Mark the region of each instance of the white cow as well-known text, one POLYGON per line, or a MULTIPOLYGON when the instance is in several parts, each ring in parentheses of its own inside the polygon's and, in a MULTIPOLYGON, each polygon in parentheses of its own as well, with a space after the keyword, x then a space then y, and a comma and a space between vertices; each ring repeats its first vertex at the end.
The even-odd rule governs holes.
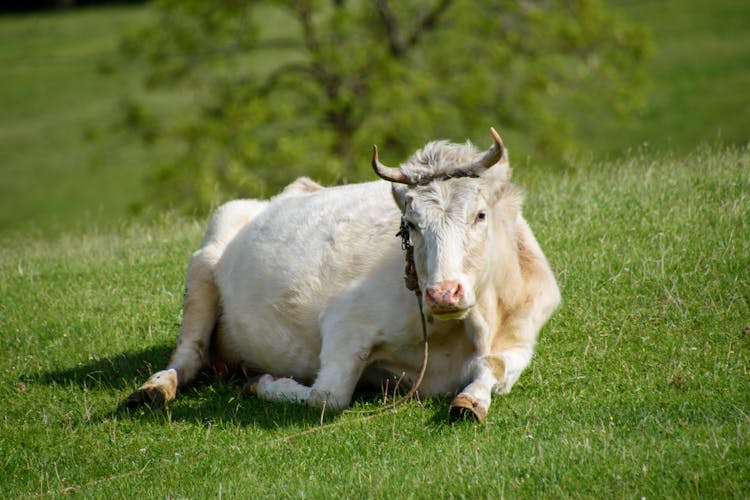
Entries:
POLYGON ((418 393, 427 396, 459 393, 451 404, 451 413, 485 418, 492 394, 507 394, 531 359, 538 332, 560 302, 559 290, 548 263, 521 213, 521 194, 512 184, 506 151, 493 128, 494 145, 484 155, 471 145, 430 142, 397 169, 382 166, 374 149, 373 168, 385 180, 326 189, 303 177, 273 199, 233 201, 216 210, 200 249, 193 254, 188 270, 181 331, 167 368, 156 373, 128 399, 128 405, 161 404, 174 398, 178 388, 190 383, 213 355, 226 365, 264 374, 250 386, 257 397, 269 401, 295 401, 334 410, 346 408, 358 383, 381 383, 384 376, 401 377, 412 384, 422 366, 423 350, 419 311, 414 294, 403 286, 404 256, 400 240, 394 236, 402 216, 409 229, 425 315, 428 319, 429 361, 418 393))

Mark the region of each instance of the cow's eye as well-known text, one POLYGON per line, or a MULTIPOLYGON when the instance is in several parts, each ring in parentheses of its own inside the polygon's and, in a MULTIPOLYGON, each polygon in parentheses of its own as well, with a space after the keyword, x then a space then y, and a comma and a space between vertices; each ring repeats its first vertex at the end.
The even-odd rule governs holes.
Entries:
POLYGON ((487 216, 487 212, 484 210, 482 210, 478 212, 476 216, 476 222, 480 222, 486 220, 487 216))

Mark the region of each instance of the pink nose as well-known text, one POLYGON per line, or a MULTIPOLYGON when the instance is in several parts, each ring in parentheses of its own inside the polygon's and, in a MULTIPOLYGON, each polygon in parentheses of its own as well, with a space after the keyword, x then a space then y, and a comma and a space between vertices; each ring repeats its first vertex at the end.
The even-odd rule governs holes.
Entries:
POLYGON ((451 281, 438 284, 425 290, 425 297, 427 305, 433 309, 457 309, 463 297, 463 290, 461 284, 455 281, 451 281))

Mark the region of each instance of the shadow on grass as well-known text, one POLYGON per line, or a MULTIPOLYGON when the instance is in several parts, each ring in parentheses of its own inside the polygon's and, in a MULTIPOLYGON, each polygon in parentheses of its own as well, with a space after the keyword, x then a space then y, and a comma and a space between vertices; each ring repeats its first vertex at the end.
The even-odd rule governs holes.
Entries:
MULTIPOLYGON (((126 397, 154 372, 166 366, 173 345, 151 346, 136 352, 126 352, 114 356, 91 360, 73 367, 56 370, 25 378, 24 382, 70 387, 79 386, 82 393, 87 390, 121 393, 120 402, 109 410, 94 416, 93 421, 103 422, 113 419, 127 419, 146 422, 188 422, 206 425, 254 426, 266 429, 312 427, 320 425, 321 419, 327 424, 338 422, 343 414, 329 411, 325 412, 295 403, 271 403, 252 397, 244 397, 241 392, 245 380, 240 376, 219 377, 208 371, 201 374, 194 384, 180 390, 175 400, 160 409, 146 406, 130 409, 125 404, 126 397)), ((354 395, 353 405, 370 410, 383 408, 383 392, 375 387, 358 388, 354 395)), ((447 412, 435 412, 430 425, 439 425, 447 422, 447 412)))
MULTIPOLYGON (((322 430, 342 424, 353 423, 358 420, 371 420, 374 427, 380 419, 388 419, 393 413, 382 401, 383 396, 372 389, 361 389, 354 394, 353 407, 342 413, 311 408, 303 404, 293 403, 273 403, 241 395, 242 380, 236 378, 220 379, 205 377, 202 382, 182 390, 174 401, 163 407, 154 408, 146 406, 130 409, 123 403, 106 415, 102 415, 103 420, 125 418, 140 422, 181 422, 222 427, 255 427, 270 430, 278 430, 282 433, 281 440, 322 430)), ((427 413, 426 424, 435 427, 449 424, 448 413, 440 404, 421 404, 413 401, 403 403, 404 407, 418 405, 427 413)), ((402 418, 408 418, 405 413, 399 412, 402 418)))
MULTIPOLYGON (((375 421, 393 414, 388 406, 392 400, 383 403, 383 395, 377 388, 361 387, 355 392, 351 406, 344 412, 323 411, 296 403, 273 403, 242 395, 241 390, 244 380, 234 377, 219 379, 205 375, 195 384, 182 390, 167 407, 153 408, 145 406, 129 410, 123 403, 109 415, 143 421, 166 420, 170 422, 191 422, 205 425, 252 426, 267 429, 296 429, 301 432, 314 431, 322 424, 333 425, 362 418, 375 421)), ((401 404, 411 407, 418 406, 427 413, 426 425, 436 426, 449 424, 447 405, 449 399, 437 398, 424 402, 410 401, 401 404)))
MULTIPOLYGON (((110 412, 101 416, 103 420, 118 419, 127 419, 144 423, 179 422, 220 427, 244 427, 248 426, 266 429, 308 428, 320 424, 320 411, 302 405, 291 403, 271 403, 244 396, 240 393, 241 385, 237 379, 207 381, 189 387, 180 392, 175 400, 162 407, 141 406, 134 409, 128 408, 124 401, 110 412)), ((325 423, 334 422, 339 416, 331 414, 325 416, 325 423)))
POLYGON ((25 381, 46 384, 71 385, 71 384, 89 388, 104 388, 122 389, 132 386, 134 380, 146 379, 152 372, 165 366, 173 347, 172 345, 162 345, 147 348, 137 352, 126 352, 110 357, 92 359, 69 368, 45 372, 38 375, 30 376, 25 381))

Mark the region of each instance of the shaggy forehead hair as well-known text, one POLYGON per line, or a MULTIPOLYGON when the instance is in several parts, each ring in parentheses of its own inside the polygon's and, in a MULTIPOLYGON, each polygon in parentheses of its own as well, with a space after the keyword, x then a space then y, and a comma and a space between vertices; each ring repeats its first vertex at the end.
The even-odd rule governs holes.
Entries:
POLYGON ((463 144, 457 144, 442 140, 430 142, 410 156, 405 162, 400 165, 400 169, 413 183, 418 184, 431 178, 438 178, 455 174, 460 167, 468 166, 480 159, 483 154, 469 141, 463 144))

